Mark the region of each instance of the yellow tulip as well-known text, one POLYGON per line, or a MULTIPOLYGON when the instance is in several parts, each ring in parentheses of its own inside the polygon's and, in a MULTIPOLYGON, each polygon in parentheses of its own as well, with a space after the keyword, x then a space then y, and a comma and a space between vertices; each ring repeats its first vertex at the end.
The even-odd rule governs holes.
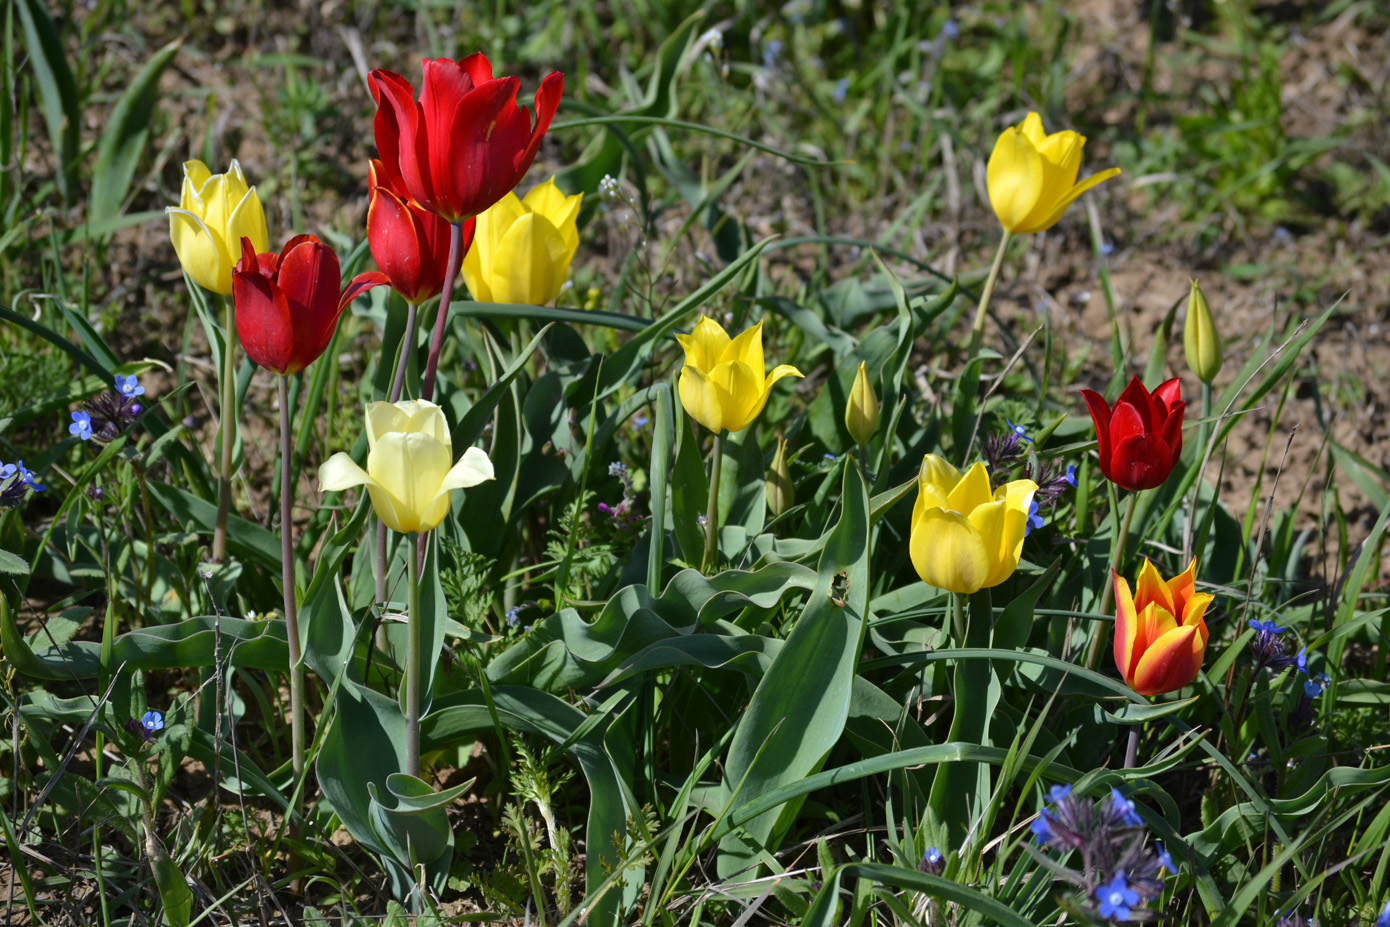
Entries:
POLYGON ((463 260, 462 270, 466 286, 475 301, 543 305, 554 301, 565 283, 570 265, 578 246, 577 217, 583 194, 565 196, 551 179, 533 189, 521 200, 512 191, 477 217, 474 241, 463 260))
POLYGON ((226 173, 213 175, 202 161, 185 161, 179 207, 166 207, 170 220, 171 240, 184 270, 201 288, 227 296, 232 293, 232 274, 234 265, 241 257, 241 238, 249 238, 257 254, 270 251, 265 213, 254 187, 249 187, 237 161, 233 159, 226 173))
POLYGON ((1072 202, 1089 189, 1120 173, 1120 168, 1110 168, 1076 183, 1085 137, 1069 130, 1046 135, 1038 113, 1030 113, 1020 125, 1006 129, 999 137, 987 165, 987 188, 991 205, 1005 231, 1020 234, 1040 232, 1053 226, 1072 202))
POLYGON ((947 591, 967 594, 1004 582, 1018 567, 1032 498, 1038 487, 1034 480, 1014 480, 992 491, 986 467, 979 461, 963 475, 943 458, 928 454, 923 460, 918 481, 918 493, 910 529, 910 555, 917 572, 926 583, 947 591))
POLYGON ((678 384, 678 391, 683 407, 692 418, 716 434, 722 431, 736 432, 744 428, 756 418, 765 405, 772 385, 785 376, 803 377, 802 373, 791 365, 779 365, 766 375, 761 333, 762 322, 731 339, 720 325, 707 317, 701 317, 690 335, 677 334, 676 338, 686 353, 678 384))
POLYGON ((787 457, 787 443, 784 437, 778 436, 776 449, 772 463, 766 474, 765 483, 765 498, 767 507, 774 518, 779 517, 795 505, 794 497, 795 493, 787 457))
POLYGON ((449 512, 451 491, 472 486, 494 478, 493 466, 484 451, 470 447, 457 463, 453 462, 450 432, 442 409, 427 400, 411 400, 394 403, 374 402, 366 407, 366 428, 369 450, 365 472, 345 453, 337 453, 322 464, 319 471, 320 488, 325 491, 339 491, 365 484, 377 516, 392 530, 401 533, 426 532, 436 527, 449 512))
POLYGON ((867 445, 879 426, 880 416, 879 403, 867 375, 865 363, 860 362, 845 411, 845 423, 856 445, 867 445))
POLYGON ((1223 349, 1211 311, 1197 281, 1192 280, 1184 329, 1184 346, 1187 365, 1202 382, 1211 384, 1223 365, 1223 349))

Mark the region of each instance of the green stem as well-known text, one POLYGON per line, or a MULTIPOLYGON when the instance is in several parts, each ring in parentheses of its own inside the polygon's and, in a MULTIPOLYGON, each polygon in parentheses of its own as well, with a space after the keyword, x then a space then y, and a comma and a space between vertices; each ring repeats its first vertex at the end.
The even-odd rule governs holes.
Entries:
POLYGON ((479 683, 489 715, 498 741, 500 762, 497 771, 499 782, 499 794, 504 795, 509 794, 507 786, 510 767, 510 752, 505 730, 500 720, 489 681, 487 678, 485 665, 480 652, 477 664, 479 683))
POLYGON ((718 558, 718 510, 719 488, 722 466, 722 451, 725 433, 721 431, 715 435, 712 448, 711 470, 705 528, 705 548, 700 572, 707 575, 711 573, 715 566, 718 558))
POLYGON ((1124 764, 1124 769, 1133 769, 1137 764, 1137 753, 1141 730, 1141 725, 1136 725, 1131 727, 1129 733, 1124 764))
MULTIPOLYGON (((1101 602, 1098 613, 1102 615, 1108 614, 1113 598, 1114 576, 1120 564, 1138 499, 1138 491, 1132 491, 1126 502, 1118 532, 1113 543, 1109 565, 1105 578, 1101 602)), ((1105 636, 1101 627, 1097 625, 1094 629, 1085 663, 1086 669, 1094 669, 1098 663, 1102 640, 1105 636)))
POLYGON ((974 359, 977 355, 982 342, 987 310, 992 297, 1007 249, 1013 234, 1006 230, 1002 236, 978 304, 972 327, 967 362, 974 359))
POLYGON ((237 335, 235 325, 234 302, 223 295, 224 321, 224 356, 221 371, 220 471, 218 505, 211 557, 214 563, 220 563, 225 559, 227 527, 231 503, 231 482, 234 442, 234 432, 237 419, 235 407, 235 375, 234 364, 237 335))
MULTIPOLYGON (((1211 424, 1207 421, 1211 414, 1212 398, 1212 388, 1210 383, 1202 381, 1200 385, 1201 405, 1201 422, 1199 426, 1194 463, 1200 468, 1205 457, 1212 430, 1211 424)), ((1192 549, 1201 484, 1200 473, 1198 478, 1193 484, 1186 529, 1184 535, 1182 562, 1186 564, 1193 554, 1192 549)))
POLYGON ((427 363, 421 390, 421 398, 427 400, 432 398, 440 355, 455 278, 458 274, 462 258, 462 241, 461 223, 456 222, 451 224, 450 250, 435 324, 432 334, 427 363))
MULTIPOLYGON (((407 316, 399 353, 399 358, 387 400, 395 404, 401 396, 410 356, 414 349, 418 306, 413 303, 407 303, 407 316)), ((387 529, 385 523, 378 520, 375 535, 375 602, 382 603, 386 600, 388 575, 387 552, 387 529)), ((378 625, 377 645, 384 651, 387 647, 384 625, 378 625)))
POLYGON ((289 396, 288 377, 280 376, 277 380, 280 415, 280 453, 281 475, 280 502, 280 524, 283 597, 289 657, 291 716, 291 739, 292 767, 297 781, 303 775, 305 733, 303 684, 304 672, 301 660, 301 645, 297 619, 292 513, 292 419, 289 396))
POLYGON ((418 557, 407 553, 408 612, 406 670, 406 773, 419 779, 420 773, 420 667, 421 663, 420 598, 420 566, 418 557))
POLYGON ((961 593, 952 593, 952 623, 953 641, 956 647, 961 648, 966 646, 967 625, 965 611, 966 595, 961 593))

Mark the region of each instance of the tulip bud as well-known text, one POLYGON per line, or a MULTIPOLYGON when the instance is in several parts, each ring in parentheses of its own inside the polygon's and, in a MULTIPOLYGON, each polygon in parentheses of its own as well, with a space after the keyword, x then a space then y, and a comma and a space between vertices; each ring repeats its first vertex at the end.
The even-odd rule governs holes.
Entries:
POLYGON ((1220 371, 1223 361, 1222 345, 1210 309, 1197 281, 1192 280, 1184 331, 1184 346, 1187 365, 1202 382, 1211 384, 1220 371))
POLYGON ((865 363, 860 362, 845 411, 845 424, 857 445, 867 445, 879 426, 880 413, 878 401, 866 372, 865 363))
POLYGON ((794 489, 786 453, 787 443, 784 437, 778 436, 777 448, 770 468, 767 473, 765 488, 765 496, 768 508, 774 518, 782 515, 794 505, 794 489))

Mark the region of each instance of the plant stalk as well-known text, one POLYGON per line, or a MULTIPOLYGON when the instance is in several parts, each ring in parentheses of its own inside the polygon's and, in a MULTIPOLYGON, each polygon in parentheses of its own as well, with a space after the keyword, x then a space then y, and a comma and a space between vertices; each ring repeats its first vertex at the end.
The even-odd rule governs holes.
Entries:
POLYGON ((1002 236, 978 304, 972 326, 967 361, 972 360, 977 356, 982 342, 987 310, 993 294, 1012 235, 1012 232, 1005 231, 1002 236))
MULTIPOLYGON (((1105 577, 1099 614, 1103 615, 1108 614, 1113 598, 1114 576, 1120 564, 1138 499, 1138 491, 1132 491, 1127 499, 1117 535, 1113 544, 1107 573, 1105 577)), ((1085 663, 1086 669, 1094 669, 1098 663, 1101 645, 1104 636, 1102 628, 1097 627, 1092 636, 1085 663)))
POLYGON ((952 593, 952 633, 954 645, 958 648, 964 648, 966 644, 967 625, 965 611, 965 606, 967 598, 966 594, 958 593, 952 593))
POLYGON ((418 557, 407 555, 408 614, 406 668, 406 773, 418 779, 420 775, 420 686, 421 646, 420 617, 420 565, 418 557))
POLYGON ((722 454, 725 432, 715 433, 712 450, 711 472, 705 526, 705 546, 701 569, 702 574, 709 575, 715 567, 718 557, 718 514, 719 488, 722 466, 722 454))
POLYGON ((289 397, 288 377, 280 376, 277 381, 280 410, 280 452, 281 474, 280 501, 280 524, 283 592, 290 670, 291 734, 292 767, 297 781, 303 772, 305 732, 303 683, 304 672, 301 660, 301 645, 297 619, 292 513, 292 419, 289 397))
POLYGON ((455 278, 458 274, 462 258, 462 239, 461 222, 451 223, 450 251, 435 324, 432 334, 427 363, 421 390, 421 398, 428 400, 432 398, 440 355, 455 278))
POLYGON ((1134 769, 1137 764, 1137 753, 1140 736, 1140 726, 1136 725, 1131 727, 1129 732, 1124 763, 1124 769, 1134 769))
MULTIPOLYGON (((388 396, 388 401, 394 403, 398 401, 402 393, 410 355, 414 348, 418 306, 413 303, 407 303, 407 317, 401 342, 399 358, 388 396)), ((386 600, 388 575, 387 568, 387 526, 378 519, 375 534, 375 601, 379 604, 386 600)), ((387 649, 384 625, 378 625, 377 642, 380 649, 387 649)))
POLYGON ((237 335, 235 325, 234 302, 223 295, 224 321, 224 342, 225 346, 222 371, 220 414, 220 471, 218 505, 211 556, 213 563, 221 563, 225 559, 227 526, 230 512, 232 486, 231 482, 234 442, 234 430, 237 419, 235 407, 235 377, 234 364, 237 335))

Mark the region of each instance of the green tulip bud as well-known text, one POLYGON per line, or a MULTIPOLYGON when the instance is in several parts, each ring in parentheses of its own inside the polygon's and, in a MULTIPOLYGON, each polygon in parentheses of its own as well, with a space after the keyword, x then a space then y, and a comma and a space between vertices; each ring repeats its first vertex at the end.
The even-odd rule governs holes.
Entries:
POLYGON ((786 453, 787 443, 783 436, 778 436, 778 443, 771 466, 767 472, 765 487, 765 495, 767 506, 774 518, 782 515, 794 505, 794 489, 786 453))
POLYGON ((1207 384, 1211 384, 1219 372, 1223 362, 1223 353, 1221 341, 1216 329, 1212 313, 1197 281, 1192 280, 1184 330, 1184 347, 1187 364, 1198 379, 1207 384))

